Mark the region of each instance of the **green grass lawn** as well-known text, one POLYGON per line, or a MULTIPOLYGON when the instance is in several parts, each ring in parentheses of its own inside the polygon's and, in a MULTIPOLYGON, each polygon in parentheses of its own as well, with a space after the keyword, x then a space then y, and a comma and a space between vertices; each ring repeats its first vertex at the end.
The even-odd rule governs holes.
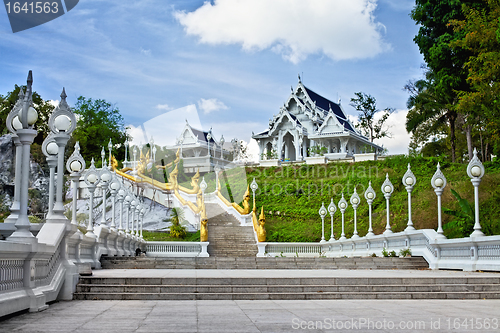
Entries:
POLYGON ((157 232, 143 231, 143 236, 144 240, 149 241, 186 241, 199 242, 200 240, 200 232, 198 231, 193 233, 189 232, 187 234, 184 238, 179 238, 171 237, 169 233, 167 232, 157 232))
MULTIPOLYGON (((354 163, 330 163, 326 165, 295 165, 265 168, 247 168, 246 182, 250 183, 254 176, 259 186, 256 195, 256 204, 259 210, 263 204, 266 215, 267 240, 285 242, 315 242, 321 240, 321 221, 318 211, 323 201, 327 207, 332 197, 336 206, 343 195, 348 202, 355 189, 361 198, 361 203, 357 210, 357 230, 360 236, 364 236, 368 229, 368 204, 363 196, 370 180, 376 193, 372 208, 373 229, 376 235, 385 231, 386 219, 386 201, 381 191, 381 186, 387 174, 395 188, 390 201, 390 222, 393 232, 405 230, 408 219, 408 194, 401 180, 407 169, 408 163, 411 163, 411 169, 417 179, 412 195, 412 219, 416 229, 437 228, 437 197, 430 183, 438 162, 437 158, 410 158, 402 156, 396 156, 380 161, 370 161, 354 163)), ((500 234, 500 163, 485 163, 486 171, 480 187, 480 213, 482 229, 486 235, 500 234)), ((461 209, 451 193, 452 188, 473 205, 474 196, 472 184, 466 173, 466 164, 452 163, 445 161, 440 161, 442 171, 447 179, 448 184, 442 196, 442 207, 456 210, 461 209)), ((352 236, 354 215, 350 202, 345 215, 345 230, 347 238, 352 236)), ((334 233, 337 239, 341 232, 341 215, 338 209, 334 216, 334 233)), ((233 176, 230 169, 226 174, 226 178, 233 188, 235 183, 244 183, 235 171, 233 176)), ((330 215, 325 217, 325 238, 330 239, 330 215)), ((443 224, 451 221, 456 218, 443 213, 443 224)), ((236 197, 240 202, 241 196, 236 197)))

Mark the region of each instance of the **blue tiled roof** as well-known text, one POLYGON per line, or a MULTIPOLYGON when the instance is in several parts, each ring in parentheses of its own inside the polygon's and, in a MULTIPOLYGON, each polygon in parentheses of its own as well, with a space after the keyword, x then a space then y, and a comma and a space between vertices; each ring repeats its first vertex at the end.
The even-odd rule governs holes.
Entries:
MULTIPOLYGON (((192 126, 191 129, 193 133, 193 134, 197 136, 199 140, 206 142, 208 141, 207 138, 208 132, 201 131, 193 128, 192 126)), ((211 142, 216 143, 213 137, 213 135, 210 141, 211 142)))
POLYGON ((326 116, 330 108, 330 107, 340 123, 341 124, 345 124, 345 128, 354 132, 356 132, 352 127, 350 123, 347 121, 347 117, 342 110, 338 104, 331 101, 325 98, 304 86, 307 94, 308 94, 312 101, 315 101, 317 106, 321 108, 326 111, 325 116, 326 116))

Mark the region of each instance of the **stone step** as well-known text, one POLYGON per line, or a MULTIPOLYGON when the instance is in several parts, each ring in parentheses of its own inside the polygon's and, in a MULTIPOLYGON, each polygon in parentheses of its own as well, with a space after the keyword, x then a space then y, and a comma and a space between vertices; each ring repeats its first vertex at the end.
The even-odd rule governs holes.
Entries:
POLYGON ((193 300, 216 299, 241 300, 246 299, 500 299, 500 278, 451 278, 361 278, 357 277, 349 278, 200 278, 116 278, 82 277, 74 295, 74 299, 83 300, 193 300))
MULTIPOLYGON (((113 268, 117 269, 136 268, 148 269, 163 268, 179 268, 216 269, 220 268, 229 269, 424 269, 428 268, 428 264, 422 257, 400 258, 375 258, 371 257, 361 258, 285 258, 279 257, 257 258, 254 253, 252 257, 217 257, 217 256, 206 258, 165 258, 143 257, 101 257, 101 261, 102 267, 106 269, 113 268)), ((240 250, 240 253, 246 254, 250 253, 240 250)))

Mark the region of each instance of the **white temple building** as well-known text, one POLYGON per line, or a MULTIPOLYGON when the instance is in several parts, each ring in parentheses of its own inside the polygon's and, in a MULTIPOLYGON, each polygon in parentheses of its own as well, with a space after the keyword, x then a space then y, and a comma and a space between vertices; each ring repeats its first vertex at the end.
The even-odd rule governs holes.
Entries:
POLYGON ((299 82, 277 114, 270 119, 268 129, 251 137, 259 143, 259 158, 262 165, 266 164, 263 160, 279 160, 287 162, 315 160, 324 162, 328 160, 351 159, 357 160, 376 159, 377 153, 381 152, 383 148, 373 143, 366 137, 360 134, 349 121, 340 103, 335 103, 321 96, 303 85, 299 77, 299 82))
POLYGON ((195 173, 199 170, 201 173, 212 172, 216 166, 223 167, 231 163, 229 154, 230 153, 223 148, 225 141, 223 136, 218 140, 215 139, 211 129, 207 132, 193 128, 186 119, 186 123, 180 135, 176 140, 176 144, 167 148, 180 152, 180 157, 183 161, 184 173, 189 174, 195 173))

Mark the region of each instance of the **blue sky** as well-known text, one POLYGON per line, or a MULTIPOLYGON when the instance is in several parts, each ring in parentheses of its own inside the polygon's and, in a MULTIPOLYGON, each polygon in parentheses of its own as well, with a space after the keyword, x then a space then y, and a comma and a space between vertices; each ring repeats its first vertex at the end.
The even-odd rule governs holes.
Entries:
MULTIPOLYGON (((378 108, 393 107, 399 111, 390 118, 394 137, 377 142, 389 148, 390 153, 406 153, 409 136, 403 131, 407 96, 402 87, 408 80, 421 78, 423 60, 412 40, 418 29, 408 15, 415 2, 406 0, 219 0, 206 3, 192 0, 81 0, 75 8, 59 18, 40 26, 13 34, 5 10, 0 9, 0 95, 13 89, 14 84, 24 84, 29 69, 33 70, 35 90, 45 99, 58 99, 62 87, 66 87, 69 103, 73 104, 78 96, 105 99, 119 108, 127 124, 137 127, 169 111, 195 104, 201 125, 205 129, 212 127, 217 138, 223 134, 227 141, 234 137, 248 141, 251 134, 265 129, 270 118, 286 100, 300 73, 304 84, 313 90, 335 101, 340 97, 345 111, 355 117, 357 112, 348 104, 355 92, 361 91, 376 96, 378 108)), ((180 121, 157 124, 165 132, 177 136, 182 127, 184 110, 175 114, 180 121)))

